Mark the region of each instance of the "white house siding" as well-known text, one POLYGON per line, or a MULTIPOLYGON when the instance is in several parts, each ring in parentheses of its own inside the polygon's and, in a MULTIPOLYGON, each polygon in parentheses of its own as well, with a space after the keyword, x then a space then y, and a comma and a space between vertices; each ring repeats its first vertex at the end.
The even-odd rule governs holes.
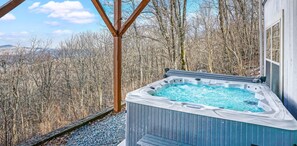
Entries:
MULTIPOLYGON (((264 7, 264 23, 265 29, 271 26, 281 18, 282 13, 282 9, 284 9, 284 66, 284 104, 295 118, 297 118, 297 0, 267 0, 267 1, 264 7)), ((264 34, 265 45, 266 47, 266 31, 264 34)), ((264 54, 266 57, 266 50, 264 54)))
POLYGON ((291 43, 287 42, 284 44, 289 43, 284 47, 286 48, 290 48, 287 50, 290 50, 288 56, 290 56, 287 60, 287 68, 289 71, 286 82, 288 83, 287 86, 290 89, 286 92, 287 94, 287 99, 286 104, 288 108, 295 117, 296 119, 297 117, 297 0, 289 0, 289 2, 287 6, 291 8, 289 12, 287 13, 289 13, 291 17, 287 17, 291 19, 289 19, 288 26, 287 26, 290 32, 290 33, 287 37, 287 38, 290 42, 291 43))

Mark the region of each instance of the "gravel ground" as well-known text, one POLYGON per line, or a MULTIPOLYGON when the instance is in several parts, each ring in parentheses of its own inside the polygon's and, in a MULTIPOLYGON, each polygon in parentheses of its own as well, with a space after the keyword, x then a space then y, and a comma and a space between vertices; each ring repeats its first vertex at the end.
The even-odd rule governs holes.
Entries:
POLYGON ((84 126, 76 130, 70 135, 66 145, 69 146, 77 146, 75 145, 84 146, 93 146, 104 145, 111 146, 119 144, 125 137, 125 121, 126 121, 125 117, 125 113, 121 113, 119 114, 113 115, 101 121, 98 121, 89 125, 84 126))

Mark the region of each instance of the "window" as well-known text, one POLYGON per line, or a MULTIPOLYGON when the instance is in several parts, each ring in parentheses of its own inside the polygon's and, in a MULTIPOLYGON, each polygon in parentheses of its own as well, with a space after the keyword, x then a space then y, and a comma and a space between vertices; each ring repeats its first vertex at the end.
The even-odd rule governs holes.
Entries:
POLYGON ((281 61, 280 57, 281 49, 280 43, 281 45, 281 20, 280 20, 272 26, 266 29, 266 60, 265 73, 267 78, 266 83, 271 89, 274 93, 280 97, 281 97, 281 84, 280 86, 281 81, 280 74, 281 74, 280 69, 281 61))
POLYGON ((266 58, 271 60, 271 28, 269 28, 266 32, 266 58))
POLYGON ((280 49, 280 30, 279 32, 280 28, 279 23, 278 23, 272 27, 272 60, 279 63, 280 49))
POLYGON ((276 63, 279 63, 280 57, 280 24, 278 21, 278 23, 274 25, 266 30, 266 59, 267 59, 276 63))

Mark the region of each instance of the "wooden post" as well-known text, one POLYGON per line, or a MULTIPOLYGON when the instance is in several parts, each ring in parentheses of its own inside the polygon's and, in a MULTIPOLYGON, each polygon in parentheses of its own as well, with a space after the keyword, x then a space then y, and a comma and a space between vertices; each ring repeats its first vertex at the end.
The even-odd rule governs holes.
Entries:
POLYGON ((122 58, 122 35, 119 35, 119 32, 121 28, 121 23, 122 19, 121 12, 122 12, 121 5, 122 4, 121 0, 114 0, 114 27, 116 31, 117 35, 115 36, 114 37, 114 111, 116 112, 120 112, 121 110, 121 76, 122 70, 121 72, 122 58))
POLYGON ((121 0, 114 0, 114 26, 112 26, 110 21, 105 12, 99 0, 92 0, 93 3, 95 7, 105 23, 112 34, 114 38, 114 71, 113 75, 114 79, 114 111, 116 112, 120 112, 121 110, 121 99, 122 101, 121 94, 121 81, 122 67, 121 69, 122 61, 122 36, 135 20, 144 8, 146 7, 150 0, 142 0, 138 7, 137 7, 128 19, 124 24, 122 27, 122 18, 121 14, 122 10, 122 4, 121 0))

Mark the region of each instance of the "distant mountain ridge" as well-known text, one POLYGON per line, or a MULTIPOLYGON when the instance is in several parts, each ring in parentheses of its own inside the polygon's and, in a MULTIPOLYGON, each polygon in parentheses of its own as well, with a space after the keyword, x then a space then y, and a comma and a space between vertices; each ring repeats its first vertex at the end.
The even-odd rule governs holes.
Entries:
POLYGON ((17 51, 20 49, 23 56, 28 56, 32 55, 36 56, 41 55, 49 55, 53 57, 55 59, 62 57, 60 56, 69 57, 84 57, 91 56, 94 54, 92 50, 86 49, 73 49, 65 50, 49 48, 34 48, 34 50, 31 49, 33 48, 27 47, 22 47, 11 45, 7 44, 9 45, 0 45, 0 57, 4 55, 8 55, 12 57, 16 57, 17 58, 20 52, 17 51))
POLYGON ((1 44, 0 49, 5 48, 11 48, 16 46, 11 45, 7 44, 9 45, 2 45, 1 44))

